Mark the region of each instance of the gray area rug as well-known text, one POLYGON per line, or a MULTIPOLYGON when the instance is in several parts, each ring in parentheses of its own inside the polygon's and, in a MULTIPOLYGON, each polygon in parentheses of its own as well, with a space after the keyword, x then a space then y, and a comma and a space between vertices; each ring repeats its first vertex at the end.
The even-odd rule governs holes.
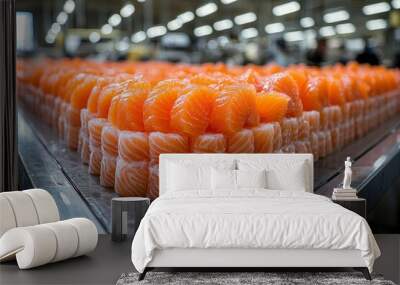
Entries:
POLYGON ((231 285, 255 284, 280 285, 315 284, 334 285, 372 284, 377 285, 396 285, 392 281, 384 280, 382 276, 372 274, 373 280, 371 281, 366 280, 360 272, 320 272, 316 273, 312 272, 209 272, 148 272, 144 280, 138 282, 138 273, 133 273, 123 274, 117 282, 117 285, 129 285, 138 284, 142 285, 149 284, 157 284, 161 285, 165 284, 176 285, 196 284, 231 285))

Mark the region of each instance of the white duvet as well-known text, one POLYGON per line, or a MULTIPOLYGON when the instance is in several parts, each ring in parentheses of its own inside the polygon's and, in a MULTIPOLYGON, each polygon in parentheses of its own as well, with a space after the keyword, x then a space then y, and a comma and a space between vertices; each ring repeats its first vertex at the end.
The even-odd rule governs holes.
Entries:
POLYGON ((232 192, 221 192, 218 197, 195 191, 174 192, 165 194, 154 201, 141 222, 132 244, 132 261, 136 269, 141 273, 152 258, 155 249, 176 248, 269 248, 278 249, 282 248, 297 249, 359 249, 367 266, 371 272, 374 261, 380 255, 380 251, 365 219, 354 213, 334 203, 327 198, 319 195, 296 191, 283 191, 255 189, 241 190, 232 192))

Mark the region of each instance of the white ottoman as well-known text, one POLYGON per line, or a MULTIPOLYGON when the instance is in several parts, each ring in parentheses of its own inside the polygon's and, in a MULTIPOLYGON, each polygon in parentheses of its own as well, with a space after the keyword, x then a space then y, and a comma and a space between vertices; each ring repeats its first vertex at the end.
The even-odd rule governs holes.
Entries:
POLYGON ((51 223, 25 227, 20 227, 14 228, 6 232, 0 239, 0 261, 10 260, 16 258, 18 265, 20 269, 27 269, 54 262, 86 254, 96 248, 98 239, 98 235, 96 227, 90 220, 83 218, 75 218, 67 220, 51 223))
POLYGON ((0 237, 7 231, 15 227, 31 226, 44 223, 54 222, 60 220, 58 209, 54 200, 50 194, 46 191, 41 189, 29 189, 31 190, 20 191, 4 192, 0 193, 0 237))
POLYGON ((61 221, 60 220, 58 209, 54 200, 50 194, 46 191, 41 189, 29 189, 31 190, 7 192, 0 193, 0 262, 9 260, 16 259, 20 269, 26 269, 83 255, 95 249, 98 238, 98 234, 97 229, 93 222, 85 218, 77 218, 61 221))

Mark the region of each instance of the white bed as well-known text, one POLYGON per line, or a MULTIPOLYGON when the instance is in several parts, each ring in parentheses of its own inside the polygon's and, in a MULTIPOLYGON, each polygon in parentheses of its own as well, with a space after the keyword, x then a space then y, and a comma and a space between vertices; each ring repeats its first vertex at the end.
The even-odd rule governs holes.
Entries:
MULTIPOLYGON (((260 267, 352 267, 361 269, 368 279, 375 260, 381 254, 367 223, 362 217, 334 203, 328 198, 313 194, 313 155, 304 154, 169 154, 160 156, 160 197, 153 202, 141 223, 132 243, 132 260, 135 267, 141 274, 140 278, 144 278, 146 271, 156 267, 235 267, 239 268, 260 267), (206 189, 200 185, 205 178, 193 179, 193 188, 174 191, 171 179, 178 179, 170 170, 178 164, 188 169, 195 167, 218 167, 224 166, 232 164, 235 169, 257 173, 257 168, 263 167, 269 172, 267 189, 262 188, 206 189), (297 184, 300 189, 294 189, 297 184)), ((184 169, 181 169, 181 180, 187 178, 184 169)))

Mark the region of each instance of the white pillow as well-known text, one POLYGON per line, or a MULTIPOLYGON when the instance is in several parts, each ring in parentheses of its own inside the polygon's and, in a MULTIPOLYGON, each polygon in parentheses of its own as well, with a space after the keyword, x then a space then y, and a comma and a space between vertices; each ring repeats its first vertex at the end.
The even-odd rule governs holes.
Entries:
POLYGON ((207 189, 211 189, 211 179, 210 177, 211 167, 201 166, 200 167, 191 165, 191 166, 173 163, 169 163, 168 168, 167 187, 168 191, 181 191, 197 189, 198 190, 207 189))
POLYGON ((230 190, 235 190, 236 188, 236 170, 226 169, 220 169, 212 168, 211 170, 211 174, 212 180, 211 178, 212 184, 212 189, 215 190, 221 189, 230 190))
POLYGON ((305 162, 299 163, 294 163, 289 166, 286 170, 276 169, 272 169, 268 170, 267 174, 268 188, 274 190, 302 191, 306 193, 307 185, 307 177, 306 173, 305 162))
POLYGON ((267 188, 267 172, 264 168, 263 170, 236 170, 236 176, 237 188, 267 188))
POLYGON ((239 170, 259 170, 266 169, 267 177, 267 186, 266 188, 274 190, 301 191, 307 191, 309 183, 311 183, 308 178, 309 174, 307 165, 305 160, 283 160, 278 158, 276 159, 263 159, 250 161, 250 160, 243 161, 239 160, 238 165, 239 170))

